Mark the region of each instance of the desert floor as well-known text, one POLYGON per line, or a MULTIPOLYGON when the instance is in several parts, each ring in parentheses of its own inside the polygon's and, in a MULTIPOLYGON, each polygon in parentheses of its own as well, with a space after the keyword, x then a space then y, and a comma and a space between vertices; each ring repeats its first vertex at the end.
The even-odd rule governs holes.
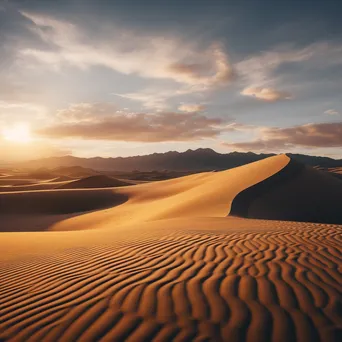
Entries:
POLYGON ((89 185, 74 179, 38 180, 27 185, 12 176, 3 175, 0 180, 4 185, 0 193, 0 341, 221 341, 342 341, 342 180, 323 172, 297 165, 286 156, 277 156, 227 171, 202 173, 164 181, 102 188, 108 179, 92 178, 89 185))

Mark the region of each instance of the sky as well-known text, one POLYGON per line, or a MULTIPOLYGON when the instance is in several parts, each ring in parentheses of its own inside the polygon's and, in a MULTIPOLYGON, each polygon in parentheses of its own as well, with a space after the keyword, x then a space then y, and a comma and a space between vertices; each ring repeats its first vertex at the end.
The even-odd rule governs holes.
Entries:
POLYGON ((80 157, 110 157, 140 155, 173 150, 180 151, 199 148, 211 148, 222 153, 241 151, 285 153, 289 152, 342 158, 342 25, 340 17, 342 2, 337 0, 277 0, 239 0, 234 1, 208 0, 59 0, 0 0, 0 158, 4 161, 35 159, 50 156, 72 155, 80 157))

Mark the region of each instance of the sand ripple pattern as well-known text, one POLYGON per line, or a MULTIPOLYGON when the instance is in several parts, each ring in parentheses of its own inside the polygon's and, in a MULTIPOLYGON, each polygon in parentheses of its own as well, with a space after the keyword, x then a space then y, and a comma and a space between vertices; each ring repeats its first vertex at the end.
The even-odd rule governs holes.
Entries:
POLYGON ((255 220, 245 220, 247 228, 242 229, 179 229, 138 233, 105 245, 66 250, 61 253, 8 262, 0 264, 0 339, 4 341, 179 341, 275 341, 279 342, 300 341, 342 341, 342 283, 341 266, 342 226, 255 220))

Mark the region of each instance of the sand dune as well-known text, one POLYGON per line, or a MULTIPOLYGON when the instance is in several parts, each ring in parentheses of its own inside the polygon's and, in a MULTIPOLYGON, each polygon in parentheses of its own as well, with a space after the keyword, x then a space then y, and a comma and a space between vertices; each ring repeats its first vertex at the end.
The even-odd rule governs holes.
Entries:
POLYGON ((24 179, 18 178, 4 177, 0 179, 0 186, 4 187, 5 186, 23 186, 32 184, 37 183, 33 180, 24 179))
POLYGON ((95 188, 114 187, 127 186, 132 184, 104 175, 93 175, 95 176, 91 176, 74 181, 70 182, 59 187, 61 189, 66 189, 87 188, 95 188))
POLYGON ((47 232, 0 233, 0 340, 11 341, 215 341, 285 341, 340 341, 342 337, 342 226, 331 224, 250 219, 227 216, 230 212, 241 216, 264 215, 290 219, 294 212, 292 193, 298 193, 297 208, 315 220, 309 205, 323 204, 321 214, 331 215, 328 206, 337 200, 339 181, 320 172, 295 164, 286 156, 277 156, 227 171, 203 173, 165 181, 109 189, 57 190, 0 194, 0 225, 8 227, 10 223, 4 219, 12 215, 24 218, 18 225, 29 227, 40 217, 50 221, 40 222, 41 230, 48 229, 53 231, 47 232), (84 204, 89 210, 102 209, 85 214, 71 217, 66 216, 84 208, 84 204), (310 197, 315 197, 323 199, 320 203, 310 197))
POLYGON ((342 224, 342 210, 341 206, 342 196, 342 181, 334 177, 329 174, 303 165, 293 160, 291 160, 287 166, 277 173, 261 182, 240 192, 235 198, 232 205, 231 215, 235 215, 250 218, 257 218, 325 223, 335 223, 342 224))
POLYGON ((122 194, 116 193, 110 190, 102 189, 95 189, 86 191, 79 190, 61 191, 57 190, 53 191, 39 191, 12 193, 0 193, 0 201, 1 205, 0 210, 1 214, 33 214, 37 213, 46 214, 60 214, 92 210, 100 208, 111 207, 124 202, 128 198, 122 194), (68 197, 68 201, 64 200, 68 197))
POLYGON ((6 234, 1 242, 12 252, 17 249, 16 255, 1 264, 0 335, 4 340, 27 341, 122 341, 210 340, 215 341, 338 341, 341 336, 341 304, 342 278, 338 268, 341 263, 341 227, 299 223, 218 218, 158 221, 125 229, 93 230, 84 232, 29 233, 35 235, 24 242, 25 234, 6 234), (33 250, 38 253, 42 255, 27 257, 33 250))
POLYGON ((69 167, 59 167, 52 170, 53 173, 57 175, 70 177, 75 178, 82 178, 100 174, 98 172, 92 169, 78 166, 71 166, 69 167))
POLYGON ((32 182, 31 184, 21 185, 14 185, 0 186, 0 193, 5 192, 16 192, 27 191, 46 190, 50 190, 58 188, 63 185, 71 181, 58 181, 50 180, 52 181, 42 182, 32 182))
POLYGON ((75 180, 75 178, 68 176, 58 176, 58 177, 51 180, 49 181, 52 182, 64 182, 71 181, 75 180))

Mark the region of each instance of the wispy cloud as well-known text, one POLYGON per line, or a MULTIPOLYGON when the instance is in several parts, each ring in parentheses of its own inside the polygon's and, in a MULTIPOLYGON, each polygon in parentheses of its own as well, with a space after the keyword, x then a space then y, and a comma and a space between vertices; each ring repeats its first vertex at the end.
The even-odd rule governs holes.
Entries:
POLYGON ((328 109, 330 110, 326 110, 324 113, 324 114, 333 115, 338 115, 339 113, 337 110, 333 109, 328 109))
POLYGON ((58 20, 52 17, 23 12, 24 16, 32 21, 34 25, 31 29, 43 40, 53 46, 50 50, 33 47, 24 48, 20 51, 22 56, 31 57, 52 67, 57 68, 64 64, 68 64, 80 68, 87 68, 91 66, 102 65, 124 74, 136 74, 142 77, 161 79, 168 79, 191 86, 195 86, 199 90, 206 90, 226 85, 232 80, 232 69, 227 56, 220 44, 214 43, 203 49, 195 44, 184 41, 176 37, 167 37, 120 30, 119 28, 113 27, 110 35, 97 40, 91 40, 81 27, 69 22, 58 20))
POLYGON ((179 110, 183 112, 201 112, 205 110, 206 108, 206 106, 201 104, 183 104, 179 106, 178 109, 179 110))
POLYGON ((260 138, 251 141, 236 143, 225 143, 225 146, 239 150, 264 151, 275 151, 292 149, 298 147, 311 148, 315 148, 319 147, 323 148, 342 147, 342 122, 336 123, 326 123, 310 124, 285 128, 265 128, 259 129, 260 134, 260 138))
POLYGON ((158 111, 166 110, 168 108, 167 101, 171 98, 180 95, 178 91, 170 90, 147 89, 139 92, 119 94, 112 94, 129 100, 141 102, 144 108, 150 109, 158 111))
POLYGON ((224 131, 234 129, 229 126, 229 122, 220 118, 211 118, 196 112, 182 113, 173 112, 147 113, 129 113, 117 110, 115 106, 108 104, 83 104, 73 105, 69 108, 58 112, 58 119, 63 121, 54 125, 40 129, 35 132, 38 136, 42 136, 50 138, 75 138, 93 140, 107 140, 120 141, 143 142, 184 141, 199 140, 205 138, 215 138, 224 131))
POLYGON ((98 122, 104 118, 109 117, 116 114, 118 111, 117 107, 112 104, 108 103, 79 103, 75 104, 71 104, 68 108, 58 110, 56 116, 58 120, 64 123, 73 123, 98 122))
POLYGON ((281 72, 279 72, 279 68, 285 65, 304 63, 305 67, 309 70, 323 69, 342 64, 342 45, 340 44, 325 42, 317 42, 302 48, 295 48, 290 45, 284 45, 246 58, 236 63, 234 67, 240 80, 245 87, 241 93, 242 95, 253 96, 259 99, 263 99, 267 101, 270 99, 274 100, 293 97, 288 90, 279 91, 278 88, 284 88, 283 79, 281 72))
POLYGON ((270 88, 253 87, 249 87, 242 90, 241 94, 247 96, 254 97, 257 99, 269 102, 274 102, 280 100, 287 99, 291 99, 291 95, 289 93, 270 88))

